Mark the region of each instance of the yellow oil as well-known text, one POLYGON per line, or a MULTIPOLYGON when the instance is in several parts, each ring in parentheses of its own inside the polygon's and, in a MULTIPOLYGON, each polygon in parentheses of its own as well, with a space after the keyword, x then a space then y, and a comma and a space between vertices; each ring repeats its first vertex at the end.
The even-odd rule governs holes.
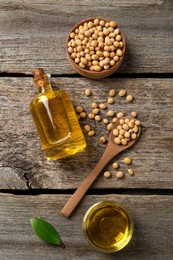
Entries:
POLYGON ((50 84, 46 83, 41 87, 39 89, 40 94, 35 98, 32 101, 30 105, 30 111, 32 115, 41 143, 43 149, 48 160, 54 160, 62 158, 76 153, 82 150, 86 147, 86 144, 83 133, 79 124, 76 114, 69 96, 67 93, 61 90, 53 91, 50 84))
POLYGON ((118 205, 113 202, 108 202, 104 202, 98 203, 91 207, 86 214, 84 218, 83 226, 87 239, 92 246, 96 249, 103 252, 108 253, 114 252, 118 251, 128 244, 132 236, 133 232, 133 224, 132 220, 127 212, 122 207, 118 205))

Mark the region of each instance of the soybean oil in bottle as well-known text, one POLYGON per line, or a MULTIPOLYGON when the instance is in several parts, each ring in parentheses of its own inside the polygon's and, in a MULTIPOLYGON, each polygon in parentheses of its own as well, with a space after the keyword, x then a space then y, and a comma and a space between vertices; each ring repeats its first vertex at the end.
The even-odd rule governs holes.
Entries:
POLYGON ((61 90, 54 91, 49 81, 48 75, 44 73, 44 70, 39 68, 33 72, 34 76, 33 79, 38 89, 39 95, 33 99, 30 105, 30 111, 32 115, 41 143, 43 149, 48 160, 54 160, 68 156, 76 153, 82 150, 86 147, 86 143, 73 106, 69 96, 65 91, 61 90))

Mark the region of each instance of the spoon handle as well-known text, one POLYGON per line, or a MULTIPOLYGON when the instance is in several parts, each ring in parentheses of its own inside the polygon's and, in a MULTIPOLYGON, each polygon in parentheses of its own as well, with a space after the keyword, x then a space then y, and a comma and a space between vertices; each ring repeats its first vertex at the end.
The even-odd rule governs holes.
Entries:
POLYGON ((97 164, 87 177, 81 184, 72 196, 67 202, 61 211, 61 214, 66 217, 69 217, 78 204, 85 194, 86 192, 95 180, 102 170, 106 165, 118 152, 116 153, 112 151, 113 150, 109 148, 111 147, 107 147, 104 153, 101 158, 97 164))

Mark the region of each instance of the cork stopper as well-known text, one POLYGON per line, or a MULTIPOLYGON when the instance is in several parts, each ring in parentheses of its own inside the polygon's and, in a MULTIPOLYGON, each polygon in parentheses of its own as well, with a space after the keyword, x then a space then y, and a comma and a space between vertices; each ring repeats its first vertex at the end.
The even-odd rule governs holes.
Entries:
POLYGON ((44 74, 44 69, 42 68, 38 68, 34 70, 33 73, 34 77, 39 77, 44 75, 45 73, 44 74))
POLYGON ((37 87, 39 88, 47 84, 49 84, 49 80, 47 76, 44 72, 44 69, 42 68, 38 68, 34 70, 33 73, 34 77, 33 79, 37 87))

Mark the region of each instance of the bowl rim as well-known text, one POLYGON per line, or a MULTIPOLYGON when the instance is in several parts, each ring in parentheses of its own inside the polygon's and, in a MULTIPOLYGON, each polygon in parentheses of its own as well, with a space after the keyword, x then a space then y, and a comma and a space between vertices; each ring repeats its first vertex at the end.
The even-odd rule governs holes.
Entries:
POLYGON ((98 71, 89 71, 91 70, 81 68, 71 57, 71 56, 68 51, 68 43, 70 40, 70 36, 71 32, 75 32, 73 31, 78 28, 78 27, 86 22, 92 21, 96 19, 103 20, 106 22, 108 22, 112 21, 106 18, 95 17, 91 17, 80 21, 72 27, 72 28, 68 34, 66 41, 66 50, 67 56, 70 62, 72 62, 73 66, 75 67, 84 73, 89 73, 91 75, 103 75, 109 71, 109 72, 112 71, 112 73, 113 73, 117 65, 118 69, 123 60, 125 53, 126 48, 126 44, 125 40, 124 35, 120 27, 117 24, 116 26, 120 31, 120 33, 122 37, 123 46, 122 51, 123 54, 117 62, 113 66, 108 69, 97 72, 98 71))

